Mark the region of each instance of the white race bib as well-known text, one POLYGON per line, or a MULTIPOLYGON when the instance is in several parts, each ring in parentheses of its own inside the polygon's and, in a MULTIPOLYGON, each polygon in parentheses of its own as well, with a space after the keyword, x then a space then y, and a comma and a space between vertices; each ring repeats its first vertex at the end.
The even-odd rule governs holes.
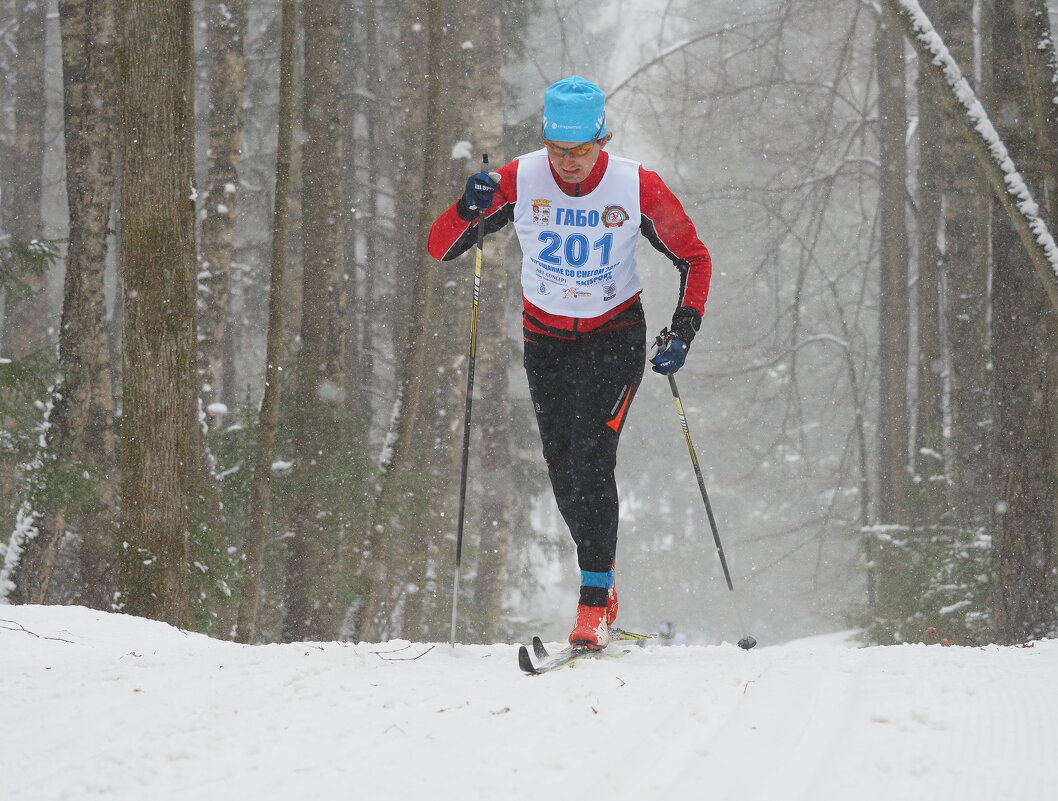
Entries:
POLYGON ((523 254, 521 278, 523 294, 534 305, 552 314, 580 318, 600 316, 643 290, 636 266, 636 244, 640 232, 639 163, 610 155, 606 171, 598 186, 586 195, 575 197, 563 194, 551 172, 545 149, 518 157, 517 198, 514 209, 514 223, 523 254))

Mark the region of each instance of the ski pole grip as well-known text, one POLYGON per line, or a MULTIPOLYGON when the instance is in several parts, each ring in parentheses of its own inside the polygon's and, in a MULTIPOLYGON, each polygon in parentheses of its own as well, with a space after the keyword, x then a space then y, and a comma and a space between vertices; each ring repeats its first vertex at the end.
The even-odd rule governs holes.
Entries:
POLYGON ((652 357, 656 356, 664 350, 668 342, 668 340, 672 338, 672 335, 668 328, 664 328, 655 339, 654 346, 651 356, 652 357))

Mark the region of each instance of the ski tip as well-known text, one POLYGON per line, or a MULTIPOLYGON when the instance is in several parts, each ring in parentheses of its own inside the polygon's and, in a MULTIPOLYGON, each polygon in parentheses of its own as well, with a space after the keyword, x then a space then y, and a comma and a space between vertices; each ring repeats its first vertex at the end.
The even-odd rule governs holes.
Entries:
POLYGON ((529 655, 528 649, 524 645, 519 646, 518 657, 519 668, 525 673, 529 675, 537 675, 539 672, 533 664, 532 660, 529 655))
POLYGON ((538 659, 547 659, 550 655, 539 636, 534 636, 532 639, 532 645, 534 653, 538 659))

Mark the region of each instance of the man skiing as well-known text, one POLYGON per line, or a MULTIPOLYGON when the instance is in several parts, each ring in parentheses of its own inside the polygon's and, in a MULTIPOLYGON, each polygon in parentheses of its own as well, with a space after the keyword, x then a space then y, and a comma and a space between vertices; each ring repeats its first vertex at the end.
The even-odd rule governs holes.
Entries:
POLYGON ((428 244, 430 255, 442 261, 460 256, 476 242, 478 211, 485 209, 485 232, 493 232, 513 221, 523 254, 522 269, 524 363, 555 500, 576 545, 581 584, 575 623, 568 640, 572 646, 598 650, 607 647, 618 607, 614 576, 619 510, 615 473, 619 436, 643 374, 646 354, 646 328, 636 256, 639 233, 674 263, 680 275, 678 295, 670 326, 661 333, 662 346, 651 360, 655 372, 667 375, 681 368, 700 324, 711 278, 711 258, 679 201, 657 175, 633 161, 608 154, 604 96, 598 85, 573 75, 550 85, 545 92, 541 132, 544 148, 519 157, 498 170, 498 181, 483 172, 469 178, 463 195, 433 223, 428 244))

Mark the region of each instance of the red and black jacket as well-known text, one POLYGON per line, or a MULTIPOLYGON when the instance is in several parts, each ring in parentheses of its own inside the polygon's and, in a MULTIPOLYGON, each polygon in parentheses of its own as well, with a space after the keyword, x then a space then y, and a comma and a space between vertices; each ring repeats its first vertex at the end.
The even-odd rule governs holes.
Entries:
MULTIPOLYGON (((710 254, 698 237, 693 224, 679 201, 657 174, 639 167, 640 188, 641 232, 655 248, 669 258, 680 273, 678 300, 672 323, 672 331, 689 344, 699 326, 708 294, 712 271, 710 254)), ((636 323, 643 319, 638 295, 597 317, 579 318, 550 314, 532 304, 523 296, 525 329, 537 333, 566 338, 636 323)), ((457 257, 475 245, 477 238, 477 213, 468 209, 461 197, 432 224, 428 242, 428 252, 437 260, 449 260, 457 257)), ((485 218, 485 233, 493 233, 512 221, 517 194, 518 160, 499 168, 500 184, 485 218)), ((569 184, 562 181, 552 167, 552 173, 558 185, 567 195, 576 196, 592 191, 600 182, 606 170, 609 157, 604 149, 587 178, 579 184, 569 184)))

